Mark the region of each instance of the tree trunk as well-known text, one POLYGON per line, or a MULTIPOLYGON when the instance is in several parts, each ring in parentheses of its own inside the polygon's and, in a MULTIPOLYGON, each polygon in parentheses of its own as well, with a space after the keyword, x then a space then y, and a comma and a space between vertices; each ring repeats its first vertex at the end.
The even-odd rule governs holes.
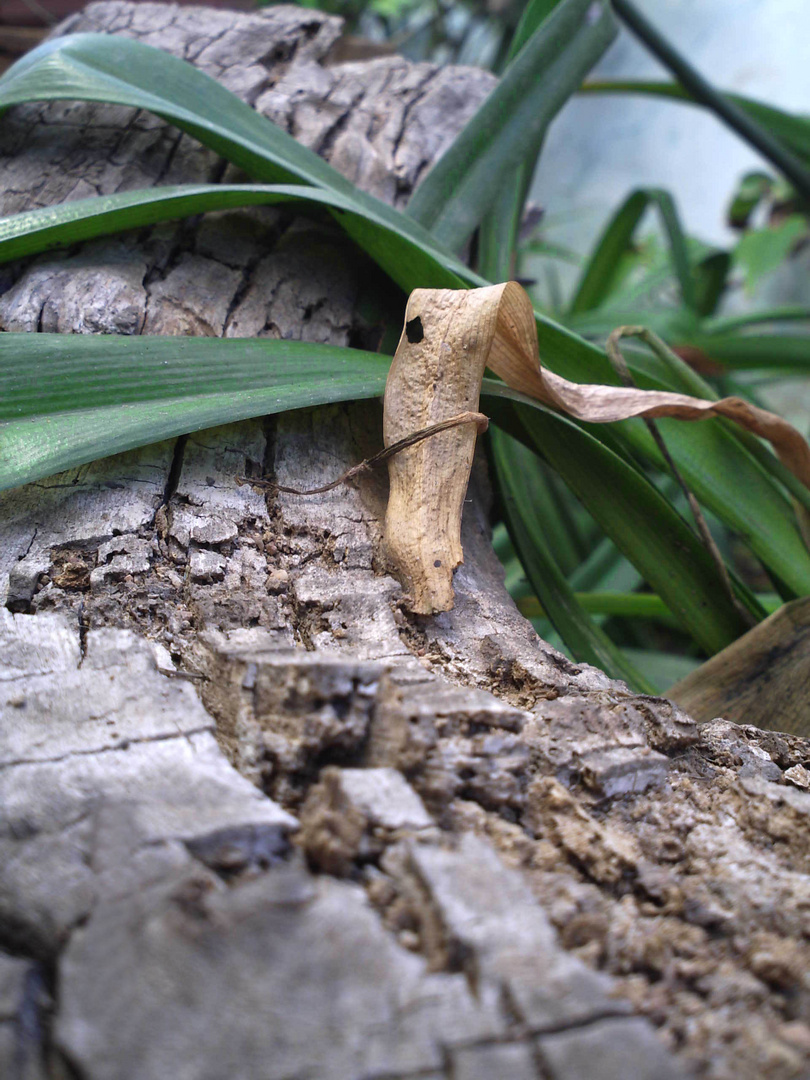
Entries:
MULTIPOLYGON (((380 447, 380 406, 360 403, 253 421, 130 452, 6 494, 0 499, 0 698, 3 704, 0 771, 0 1074, 11 1077, 388 1080, 576 1080, 804 1077, 810 1064, 808 921, 808 741, 717 721, 700 728, 669 702, 636 695, 588 665, 573 665, 539 639, 511 602, 489 542, 486 467, 477 461, 463 526, 464 564, 455 575, 456 608, 437 617, 414 617, 400 606, 401 588, 377 562, 387 482, 377 473, 318 497, 266 496, 234 478, 262 473, 299 488, 317 487, 380 447)), ((6 330, 289 337, 345 345, 377 341, 401 300, 329 225, 266 207, 158 227, 1 269, 0 326, 6 330)), ((128 34, 182 56, 209 72, 369 191, 399 205, 492 87, 487 73, 385 59, 330 65, 340 21, 303 8, 272 7, 249 15, 117 1, 93 4, 62 28, 128 34)), ((14 108, 0 125, 3 213, 126 188, 237 176, 213 155, 152 116, 100 105, 66 104, 14 108)))

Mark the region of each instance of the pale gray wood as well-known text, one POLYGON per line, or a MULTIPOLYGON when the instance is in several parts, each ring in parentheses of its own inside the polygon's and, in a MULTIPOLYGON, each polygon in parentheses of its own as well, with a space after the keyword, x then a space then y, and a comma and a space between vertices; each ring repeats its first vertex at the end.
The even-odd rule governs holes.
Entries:
MULTIPOLYGON (((0 944, 17 955, 0 966, 0 1069, 9 1072, 24 1034, 30 1070, 85 1080, 302 1077, 455 1080, 707 1076, 739 1080, 799 1077, 809 1059, 806 793, 798 782, 810 757, 807 741, 719 722, 700 728, 672 704, 636 695, 589 666, 572 664, 539 639, 508 598, 489 540, 486 469, 478 460, 463 524, 465 563, 456 576, 457 607, 436 618, 411 617, 399 604, 401 588, 378 561, 386 477, 374 474, 319 497, 268 496, 235 478, 268 473, 284 484, 314 488, 380 448, 380 406, 370 402, 252 421, 118 456, 0 496, 0 694, 0 944)), ((0 325, 6 330, 278 336, 346 345, 378 332, 354 310, 379 277, 327 226, 258 209, 101 241, 2 271, 0 325)), ((398 205, 492 86, 492 76, 469 69, 439 69, 394 58, 331 66, 339 21, 305 9, 278 7, 246 14, 117 2, 93 4, 68 27, 131 34, 196 62, 376 194, 398 205)), ((212 155, 148 115, 73 104, 15 109, 0 123, 0 179, 5 213, 101 191, 230 175, 212 155)), ((380 311, 400 311, 383 288, 380 311)))

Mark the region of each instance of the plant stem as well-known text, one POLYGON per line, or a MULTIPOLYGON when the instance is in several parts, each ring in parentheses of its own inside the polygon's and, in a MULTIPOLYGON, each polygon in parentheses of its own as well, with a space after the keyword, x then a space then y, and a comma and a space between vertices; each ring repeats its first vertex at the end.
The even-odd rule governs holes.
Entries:
POLYGON ((734 103, 714 88, 655 28, 635 7, 629 0, 613 0, 614 11, 626 25, 678 80, 684 88, 756 149, 790 181, 804 200, 810 204, 810 174, 796 156, 734 103))

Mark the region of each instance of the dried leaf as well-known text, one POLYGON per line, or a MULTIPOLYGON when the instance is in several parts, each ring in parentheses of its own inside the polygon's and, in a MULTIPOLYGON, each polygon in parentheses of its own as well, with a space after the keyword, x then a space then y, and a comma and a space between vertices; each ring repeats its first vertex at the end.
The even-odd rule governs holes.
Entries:
POLYGON ((808 710, 808 694, 810 690, 810 598, 802 598, 784 606, 673 686, 666 694, 698 721, 704 723, 718 716, 738 723, 810 737, 810 714, 808 710))
MULTIPOLYGON (((476 411, 484 369, 488 367, 514 389, 581 420, 593 423, 609 423, 634 417, 694 420, 723 416, 770 442, 782 462, 810 489, 810 447, 798 431, 780 417, 736 397, 710 401, 675 392, 573 383, 541 367, 533 307, 527 294, 515 281, 473 290, 415 290, 409 298, 402 335, 388 377, 385 396, 384 438, 386 447, 420 429, 464 411, 476 411)), ((475 431, 470 426, 445 432, 397 455, 389 463, 391 490, 385 526, 385 546, 393 568, 399 574, 414 612, 428 614, 450 609, 453 604, 452 573, 462 560, 460 537, 461 512, 474 451, 475 431)))
MULTIPOLYGON (((415 432, 462 412, 477 412, 482 379, 498 323, 499 304, 492 299, 500 287, 472 290, 414 290, 408 301, 403 332, 386 383, 384 418, 384 441, 387 448, 415 432)), ((386 516, 384 541, 387 554, 405 589, 409 606, 415 613, 430 614, 453 607, 452 573, 463 560, 460 536, 461 512, 472 463, 477 431, 472 424, 445 431, 406 449, 389 460, 390 495, 386 516)))

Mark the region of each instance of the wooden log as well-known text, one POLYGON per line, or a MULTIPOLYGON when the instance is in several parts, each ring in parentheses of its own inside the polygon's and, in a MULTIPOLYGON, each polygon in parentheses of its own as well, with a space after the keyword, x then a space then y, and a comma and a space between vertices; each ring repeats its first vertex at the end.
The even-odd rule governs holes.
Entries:
MULTIPOLYGON (((328 407, 208 431, 87 466, 0 497, 0 945, 0 1071, 6 1075, 88 1078, 381 1078, 566 1080, 624 1078, 801 1076, 810 1055, 807 971, 807 816, 810 797, 789 780, 810 755, 807 741, 719 722, 700 727, 669 702, 636 695, 591 667, 571 663, 539 639, 509 599, 489 539, 486 467, 477 459, 461 531, 465 562, 454 575, 455 608, 434 618, 409 615, 379 561, 386 487, 380 474, 311 498, 255 491, 236 476, 266 474, 291 487, 315 488, 381 447, 381 411, 375 403, 328 407)), ((264 208, 220 215, 101 241, 2 271, 0 325, 4 330, 282 336, 343 345, 372 338, 403 310, 396 290, 378 287, 374 320, 357 313, 379 275, 327 227, 264 208)), ((304 8, 274 7, 246 15, 116 0, 91 5, 68 29, 130 34, 186 57, 221 80, 368 190, 399 205, 493 85, 487 73, 385 59, 329 67, 339 21, 304 8)), ((19 107, 2 119, 1 187, 5 214, 102 191, 231 175, 212 154, 152 117, 93 104, 19 107)))

